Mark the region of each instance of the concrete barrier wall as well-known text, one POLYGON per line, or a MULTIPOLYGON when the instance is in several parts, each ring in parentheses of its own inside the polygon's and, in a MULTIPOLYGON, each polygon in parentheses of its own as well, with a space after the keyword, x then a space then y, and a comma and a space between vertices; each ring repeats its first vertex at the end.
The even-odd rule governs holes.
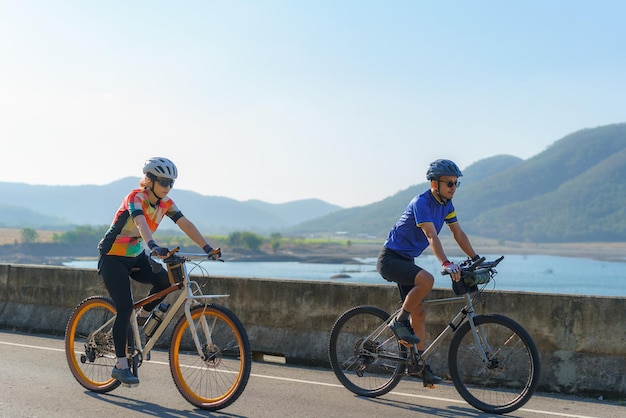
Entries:
MULTIPOLYGON (((568 393, 588 394, 622 398, 626 395, 626 297, 596 297, 495 291, 485 293, 485 300, 477 306, 478 313, 502 313, 521 323, 535 340, 542 358, 541 390, 568 393)), ((211 277, 205 281, 204 293, 231 294, 223 303, 241 319, 247 331, 254 353, 285 356, 287 363, 328 367, 328 335, 339 314, 356 305, 376 305, 390 312, 400 307, 397 287, 390 285, 373 285, 266 279, 211 277)), ((0 328, 62 335, 73 308, 84 298, 98 294, 107 294, 102 281, 94 270, 41 266, 0 264, 0 328)), ((433 306, 428 309, 429 340, 442 330, 461 306, 457 303, 433 306)), ((428 361, 442 375, 447 369, 447 346, 443 345, 428 361)), ((434 289, 430 298, 453 297, 452 290, 434 289)), ((142 296, 147 293, 146 285, 134 284, 135 295, 142 296)), ((165 345, 170 334, 168 330, 162 338, 165 345)))

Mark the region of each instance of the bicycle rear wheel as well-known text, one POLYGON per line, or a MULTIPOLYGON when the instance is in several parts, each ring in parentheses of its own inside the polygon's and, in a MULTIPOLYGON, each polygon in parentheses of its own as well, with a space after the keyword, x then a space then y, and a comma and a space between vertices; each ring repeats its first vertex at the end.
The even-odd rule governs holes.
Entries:
POLYGON ((451 377, 458 392, 468 403, 480 410, 490 413, 502 414, 516 410, 525 404, 533 395, 539 382, 540 368, 540 360, 538 351, 530 335, 515 320, 499 315, 481 315, 475 317, 474 322, 481 341, 479 346, 468 322, 465 322, 458 330, 451 341, 448 358, 451 377), (484 361, 483 356, 489 359, 484 361))
POLYGON ((169 355, 171 373, 178 390, 187 401, 199 408, 212 411, 224 408, 231 404, 241 395, 247 384, 251 372, 252 354, 248 338, 244 328, 239 319, 229 310, 223 306, 211 304, 193 307, 191 311, 193 322, 202 351, 202 356, 198 353, 186 315, 180 318, 173 331, 169 355))
POLYGON ((121 383, 111 377, 111 372, 116 362, 116 358, 112 335, 113 319, 116 313, 112 300, 104 296, 94 296, 84 300, 75 308, 68 321, 65 334, 65 349, 67 361, 74 378, 84 387, 88 390, 101 393, 108 392, 118 387, 121 383))
POLYGON ((329 355, 331 367, 339 380, 349 391, 361 396, 376 397, 387 393, 397 386, 402 377, 406 367, 406 348, 400 345, 391 329, 385 324, 390 315, 382 309, 372 306, 359 306, 349 310, 340 316, 332 328, 329 344, 329 355))

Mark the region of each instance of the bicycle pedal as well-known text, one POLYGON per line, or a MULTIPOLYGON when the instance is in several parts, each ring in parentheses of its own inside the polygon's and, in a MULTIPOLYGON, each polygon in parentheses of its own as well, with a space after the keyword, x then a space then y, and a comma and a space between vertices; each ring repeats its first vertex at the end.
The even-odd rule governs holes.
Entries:
POLYGON ((126 384, 122 383, 122 387, 123 386, 130 389, 139 386, 139 383, 133 384, 126 384))
POLYGON ((405 347, 409 349, 413 347, 414 344, 412 343, 410 343, 404 340, 398 340, 399 343, 405 347))
POLYGON ((435 384, 431 383, 429 383, 425 382, 424 385, 427 389, 435 389, 437 388, 435 384))

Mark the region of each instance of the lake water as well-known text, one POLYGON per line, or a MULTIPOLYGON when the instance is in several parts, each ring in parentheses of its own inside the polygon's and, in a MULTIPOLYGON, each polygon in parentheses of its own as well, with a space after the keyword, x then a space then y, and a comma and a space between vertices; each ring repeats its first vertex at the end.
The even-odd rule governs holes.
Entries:
MULTIPOLYGON (((497 267, 498 274, 492 282, 488 284, 488 289, 546 293, 606 296, 626 296, 626 262, 614 262, 589 259, 541 255, 505 255, 505 259, 497 267)), ((317 264, 294 262, 227 262, 206 262, 202 264, 210 275, 220 276, 277 279, 307 280, 351 283, 388 284, 376 271, 374 258, 356 259, 364 264, 355 265, 335 264, 317 264), (349 278, 331 278, 338 274, 348 274, 349 278)), ((450 288, 450 277, 439 275, 440 265, 434 256, 426 255, 417 259, 419 265, 434 274, 436 288, 450 288)), ((96 268, 96 261, 82 261, 63 263, 67 266, 82 268, 96 268)), ((500 256, 486 254, 486 259, 491 260, 500 256)))

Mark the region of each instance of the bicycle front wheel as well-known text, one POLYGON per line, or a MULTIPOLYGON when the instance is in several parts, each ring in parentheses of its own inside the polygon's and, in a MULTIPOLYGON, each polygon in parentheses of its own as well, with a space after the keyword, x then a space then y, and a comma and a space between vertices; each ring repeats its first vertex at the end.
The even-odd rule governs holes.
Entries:
POLYGON ((104 296, 94 296, 84 300, 75 308, 68 321, 65 334, 65 351, 70 370, 79 384, 91 391, 102 393, 108 392, 116 388, 120 385, 119 381, 111 377, 111 372, 116 362, 115 350, 113 341, 112 330, 116 310, 111 299, 104 296))
POLYGON ((169 355, 171 373, 178 390, 187 401, 199 408, 207 410, 219 410, 231 404, 241 395, 247 384, 251 372, 252 354, 248 338, 244 328, 239 319, 229 310, 223 306, 211 304, 193 307, 191 311, 193 326, 192 328, 184 315, 180 318, 173 331, 169 355), (194 329, 202 352, 198 351, 194 338, 194 329))
POLYGON ((540 368, 540 360, 538 351, 532 339, 522 326, 510 318, 499 315, 481 315, 474 318, 476 335, 472 330, 469 322, 465 322, 458 330, 451 341, 448 358, 451 377, 458 392, 469 404, 480 410, 490 413, 502 414, 516 410, 525 404, 533 395, 539 382, 540 368))
POLYGON ((342 385, 352 392, 361 396, 376 397, 387 393, 397 386, 402 377, 406 367, 406 350, 398 341, 386 322, 389 317, 388 313, 381 309, 373 306, 359 306, 349 310, 340 316, 332 328, 329 344, 329 355, 331 367, 342 385))

